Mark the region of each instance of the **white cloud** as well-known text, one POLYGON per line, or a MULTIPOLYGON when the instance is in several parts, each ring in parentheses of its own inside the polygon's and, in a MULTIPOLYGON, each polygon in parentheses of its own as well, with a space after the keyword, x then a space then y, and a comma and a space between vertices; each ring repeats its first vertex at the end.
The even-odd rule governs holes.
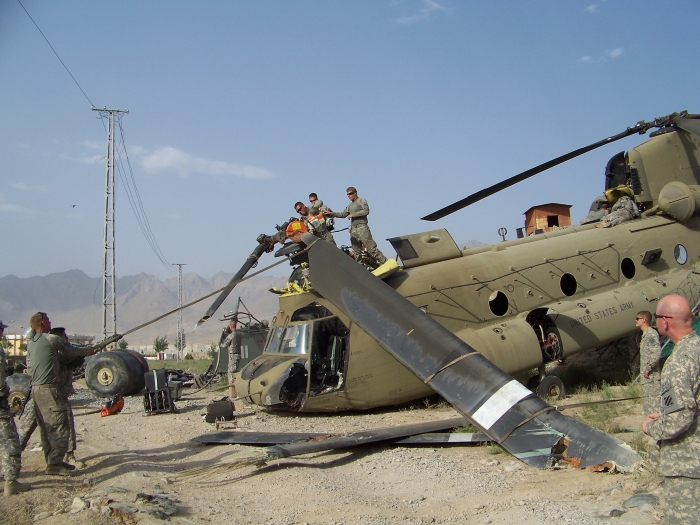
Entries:
POLYGON ((407 25, 417 23, 427 19, 434 11, 445 10, 446 8, 434 0, 423 0, 424 7, 420 8, 416 14, 410 16, 406 15, 399 17, 393 21, 402 25, 407 25))
POLYGON ((6 203, 5 195, 2 193, 0 193, 0 213, 20 214, 31 215, 35 214, 35 211, 25 207, 18 204, 6 203))
POLYGON ((584 10, 590 14, 596 13, 598 10, 598 8, 596 4, 591 4, 584 10))
POLYGON ((590 56, 586 55, 587 56, 583 56, 580 58, 578 60, 579 63, 584 63, 589 62, 592 60, 590 56))
POLYGON ((106 150, 106 143, 101 141, 93 140, 86 140, 82 142, 81 141, 80 145, 88 149, 106 150))
POLYGON ((48 192, 48 187, 41 185, 31 185, 21 182, 10 182, 9 186, 19 191, 38 192, 44 193, 48 192))
POLYGON ((153 173, 163 171, 174 171, 185 177, 195 173, 215 175, 230 175, 256 179, 270 178, 275 175, 264 168, 221 161, 217 161, 191 155, 174 147, 166 146, 145 155, 141 160, 141 166, 146 172, 153 173))
POLYGON ((624 53, 624 49, 622 48, 615 48, 617 49, 610 50, 606 50, 605 52, 606 56, 610 57, 611 58, 616 58, 620 56, 624 53))

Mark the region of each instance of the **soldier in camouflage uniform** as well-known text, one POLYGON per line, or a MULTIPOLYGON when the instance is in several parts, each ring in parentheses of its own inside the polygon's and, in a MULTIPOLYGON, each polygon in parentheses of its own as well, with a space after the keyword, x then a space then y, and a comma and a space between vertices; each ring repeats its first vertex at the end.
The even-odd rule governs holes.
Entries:
POLYGON ((387 259, 378 248, 369 229, 367 217, 370 212, 366 199, 358 197, 355 187, 348 187, 346 193, 351 202, 342 212, 323 212, 326 216, 342 218, 348 218, 351 220, 350 233, 351 243, 357 260, 359 260, 359 254, 363 246, 366 252, 381 265, 387 261, 387 259))
POLYGON ((318 208, 314 208, 315 212, 309 210, 309 208, 301 202, 295 202, 295 211, 299 214, 301 218, 307 225, 312 233, 316 236, 336 246, 337 246, 331 233, 327 228, 325 218, 321 217, 320 219, 315 216, 320 212, 332 211, 321 203, 318 208))
POLYGON ((642 338, 640 342, 640 373, 642 377, 641 381, 643 392, 643 406, 644 414, 656 412, 658 405, 658 399, 660 395, 660 379, 661 369, 660 365, 661 355, 661 348, 657 331, 651 327, 652 314, 647 311, 640 311, 636 317, 636 326, 642 330, 642 338))
POLYGON ((234 383, 234 375, 237 370, 240 359, 241 349, 241 335, 237 329, 237 318, 235 315, 230 321, 229 325, 223 330, 219 346, 221 352, 228 351, 228 367, 229 397, 232 400, 237 398, 234 383))
POLYGON ((674 351, 666 362, 661 375, 661 393, 657 411, 646 416, 641 429, 660 443, 660 474, 664 476, 664 494, 666 502, 666 523, 673 524, 697 523, 700 516, 700 431, 698 427, 698 418, 700 398, 700 337, 693 332, 691 308, 687 300, 680 295, 669 295, 659 301, 655 315, 660 334, 668 336, 675 344, 674 351))
MULTIPOLYGON (((19 445, 19 440, 13 414, 9 407, 7 399, 9 392, 6 382, 7 366, 5 350, 0 345, 0 451, 2 455, 2 473, 5 481, 4 488, 4 497, 30 490, 30 485, 17 481, 21 467, 21 453, 19 445)), ((0 320, 0 339, 2 339, 6 326, 0 320)))
POLYGON ((638 218, 641 216, 636 204, 632 198, 626 195, 622 195, 613 206, 611 212, 603 217, 595 226, 603 228, 617 225, 623 222, 638 218))
POLYGON ((67 413, 61 390, 61 371, 60 360, 90 355, 94 354, 94 348, 90 346, 80 348, 72 346, 63 338, 49 333, 51 324, 47 314, 40 312, 30 318, 30 324, 35 333, 28 341, 28 354, 32 368, 32 396, 38 425, 45 433, 47 443, 44 449, 47 464, 46 473, 50 475, 70 475, 75 466, 63 462, 67 452, 70 435, 67 413))

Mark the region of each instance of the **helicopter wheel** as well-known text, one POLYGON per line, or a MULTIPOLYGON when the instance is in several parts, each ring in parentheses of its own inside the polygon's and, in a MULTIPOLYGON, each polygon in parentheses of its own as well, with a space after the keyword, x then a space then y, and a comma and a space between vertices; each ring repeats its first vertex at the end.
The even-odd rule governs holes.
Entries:
POLYGON ((540 398, 545 399, 551 398, 558 401, 564 397, 565 389, 562 381, 557 376, 545 376, 536 388, 536 393, 540 398))

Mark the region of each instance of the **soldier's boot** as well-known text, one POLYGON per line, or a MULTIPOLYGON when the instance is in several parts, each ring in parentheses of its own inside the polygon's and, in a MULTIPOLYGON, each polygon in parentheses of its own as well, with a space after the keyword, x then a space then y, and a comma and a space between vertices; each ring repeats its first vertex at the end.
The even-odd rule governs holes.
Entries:
POLYGON ((57 465, 48 465, 46 469, 46 474, 51 475, 68 476, 72 475, 72 471, 75 470, 75 467, 66 463, 62 463, 57 465))
POLYGON ((4 490, 4 495, 5 497, 13 495, 21 492, 25 492, 31 490, 31 485, 27 483, 22 483, 16 480, 9 480, 5 481, 4 490))
POLYGON ((65 457, 63 462, 73 466, 77 469, 82 469, 86 467, 86 464, 82 461, 76 458, 75 457, 73 452, 68 452, 65 457))

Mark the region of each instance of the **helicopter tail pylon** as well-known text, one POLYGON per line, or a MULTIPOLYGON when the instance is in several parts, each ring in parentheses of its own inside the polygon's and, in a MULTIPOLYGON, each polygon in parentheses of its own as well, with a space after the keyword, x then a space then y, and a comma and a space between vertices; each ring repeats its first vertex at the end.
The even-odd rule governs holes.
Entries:
POLYGON ((306 234, 301 238, 308 246, 310 268, 315 289, 371 336, 386 350, 450 403, 459 413, 520 460, 537 468, 546 468, 558 459, 565 458, 578 467, 609 468, 627 472, 640 460, 635 452, 620 440, 560 413, 403 297, 390 286, 372 275, 329 243, 317 241, 312 235, 306 234))

